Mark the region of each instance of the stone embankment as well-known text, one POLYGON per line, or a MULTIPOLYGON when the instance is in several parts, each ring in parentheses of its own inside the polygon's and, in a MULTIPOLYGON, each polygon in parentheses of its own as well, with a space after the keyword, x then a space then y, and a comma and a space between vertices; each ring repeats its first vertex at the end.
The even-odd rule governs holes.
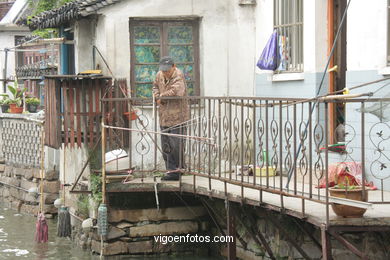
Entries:
MULTIPOLYGON (((112 255, 145 255, 184 254, 207 255, 209 245, 205 243, 163 243, 155 241, 154 236, 195 235, 207 234, 209 225, 205 217, 207 213, 202 206, 191 206, 189 207, 176 207, 160 209, 113 209, 109 209, 109 228, 107 236, 103 240, 103 254, 107 256, 112 255)), ((83 247, 87 248, 96 253, 100 253, 101 249, 101 241, 96 228, 93 224, 97 221, 92 219, 87 219, 83 223, 90 223, 87 228, 75 230, 73 235, 77 243, 83 247)))
MULTIPOLYGON (((39 168, 21 168, 5 165, 4 161, 0 161, 0 199, 12 208, 25 213, 36 214, 39 210, 40 195, 39 197, 41 177, 39 168)), ((55 214, 57 214, 57 208, 54 207, 54 202, 58 197, 58 193, 60 189, 60 183, 58 179, 59 175, 57 171, 51 170, 44 173, 43 185, 44 207, 43 207, 46 217, 51 217, 55 214)))

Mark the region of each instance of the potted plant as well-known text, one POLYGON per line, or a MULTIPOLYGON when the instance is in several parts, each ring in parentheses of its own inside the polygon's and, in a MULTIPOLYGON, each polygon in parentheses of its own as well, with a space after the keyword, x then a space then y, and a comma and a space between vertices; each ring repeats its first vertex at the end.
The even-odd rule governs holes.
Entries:
POLYGON ((10 99, 6 97, 4 97, 4 98, 0 100, 0 105, 2 113, 8 113, 10 99))
MULTIPOLYGON (((342 172, 335 176, 335 184, 333 187, 329 187, 330 196, 347 199, 360 201, 364 201, 366 202, 368 198, 368 193, 366 188, 363 193, 362 186, 358 184, 353 177, 352 179, 347 166, 342 172)), ((366 208, 360 208, 341 204, 333 203, 332 208, 336 215, 346 217, 362 217, 366 211, 366 208)))
POLYGON ((15 81, 14 84, 14 86, 8 85, 8 88, 11 94, 9 103, 10 107, 10 112, 13 113, 21 113, 23 112, 22 101, 23 95, 26 90, 26 88, 22 89, 18 88, 17 81, 15 81))
POLYGON ((40 100, 38 98, 34 97, 29 97, 31 98, 26 98, 26 102, 25 100, 27 106, 27 110, 31 113, 36 113, 39 105, 40 105, 40 100))
POLYGON ((129 120, 136 120, 138 118, 137 111, 138 110, 132 110, 129 112, 124 112, 123 115, 129 120))

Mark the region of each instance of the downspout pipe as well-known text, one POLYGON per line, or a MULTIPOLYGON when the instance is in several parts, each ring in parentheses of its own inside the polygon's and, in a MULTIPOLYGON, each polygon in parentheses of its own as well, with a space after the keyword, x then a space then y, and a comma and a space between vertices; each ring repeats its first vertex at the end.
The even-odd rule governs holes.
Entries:
MULTIPOLYGON (((60 73, 61 75, 65 75, 69 74, 69 70, 68 57, 69 56, 68 47, 66 44, 62 43, 60 46, 60 73)), ((63 38, 67 39, 68 33, 64 31, 64 26, 61 26, 60 29, 60 37, 65 37, 63 38)))
POLYGON ((4 60, 3 77, 3 93, 6 93, 7 91, 7 69, 8 57, 8 53, 9 49, 7 48, 4 49, 5 56, 4 60))
MULTIPOLYGON (((333 68, 334 66, 334 57, 331 53, 332 48, 332 44, 334 40, 334 0, 328 0, 328 7, 327 5, 328 13, 327 11, 328 17, 327 16, 328 23, 327 21, 328 29, 328 44, 327 49, 328 57, 330 57, 329 64, 329 68, 333 68)), ((330 103, 329 106, 330 129, 334 129, 335 129, 334 120, 335 103, 330 103)), ((329 86, 329 93, 333 93, 335 90, 334 82, 335 74, 334 76, 335 71, 330 71, 328 72, 329 86)), ((331 130, 330 133, 330 140, 334 140, 334 135, 333 130, 331 130)))

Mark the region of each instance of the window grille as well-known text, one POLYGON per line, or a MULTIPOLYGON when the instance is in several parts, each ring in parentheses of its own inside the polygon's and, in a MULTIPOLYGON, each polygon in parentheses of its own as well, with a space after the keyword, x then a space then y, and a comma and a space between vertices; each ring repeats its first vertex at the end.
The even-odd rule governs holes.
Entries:
POLYGON ((303 0, 274 0, 274 28, 279 32, 279 50, 281 57, 280 64, 276 72, 303 72, 303 0))

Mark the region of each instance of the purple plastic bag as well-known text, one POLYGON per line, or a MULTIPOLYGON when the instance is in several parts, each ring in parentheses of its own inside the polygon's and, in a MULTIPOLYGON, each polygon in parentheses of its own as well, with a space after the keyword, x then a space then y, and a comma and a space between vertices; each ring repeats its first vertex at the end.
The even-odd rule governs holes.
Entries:
POLYGON ((278 35, 277 30, 274 30, 263 51, 257 63, 257 65, 260 69, 265 70, 275 70, 278 68, 280 57, 279 59, 278 42, 278 35))

